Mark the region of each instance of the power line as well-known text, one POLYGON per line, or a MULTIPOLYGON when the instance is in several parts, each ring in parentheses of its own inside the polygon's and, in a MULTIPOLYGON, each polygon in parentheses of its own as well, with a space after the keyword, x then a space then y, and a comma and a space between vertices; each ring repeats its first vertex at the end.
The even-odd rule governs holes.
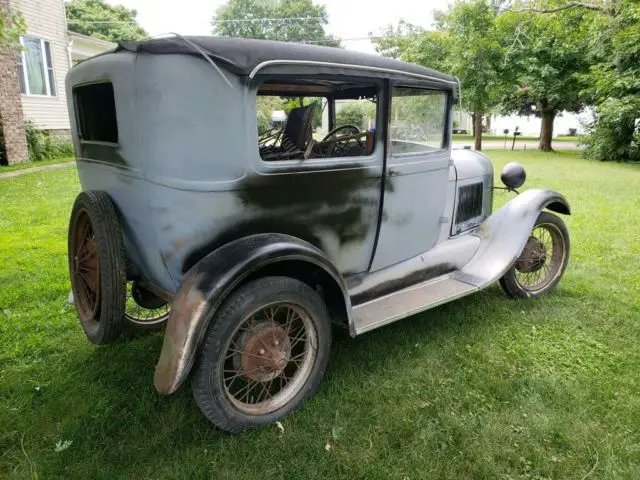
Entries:
POLYGON ((318 20, 322 20, 326 18, 318 16, 316 17, 292 17, 270 18, 265 18, 243 19, 233 19, 223 20, 213 19, 213 22, 218 23, 235 23, 252 22, 290 21, 299 21, 318 20))
MULTIPOLYGON (((301 21, 322 20, 326 18, 319 16, 317 17, 292 17, 270 18, 262 18, 240 19, 214 20, 215 23, 246 23, 269 22, 274 22, 278 21, 282 22, 295 21, 301 21)), ((69 19, 68 23, 100 24, 137 24, 137 21, 89 21, 69 19)))

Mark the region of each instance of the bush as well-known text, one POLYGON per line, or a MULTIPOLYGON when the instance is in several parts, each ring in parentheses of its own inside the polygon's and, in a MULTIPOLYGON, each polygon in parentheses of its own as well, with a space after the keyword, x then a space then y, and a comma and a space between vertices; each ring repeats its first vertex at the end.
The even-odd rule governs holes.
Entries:
POLYGON ((28 121, 24 124, 29 156, 29 161, 36 162, 47 160, 53 160, 59 158, 67 158, 74 155, 74 148, 70 141, 61 139, 51 135, 47 130, 38 129, 32 122, 28 121))
POLYGON ((597 108, 595 121, 588 129, 589 136, 585 138, 583 142, 587 147, 584 152, 584 157, 605 161, 640 162, 640 131, 639 114, 640 102, 624 101, 628 99, 616 99, 610 98, 597 108))
POLYGON ((261 136, 263 135, 271 129, 271 123, 269 119, 265 113, 261 111, 257 111, 257 115, 258 135, 261 136))
POLYGON ((336 113, 336 125, 341 126, 341 125, 350 124, 355 125, 361 128, 365 128, 366 112, 363 106, 357 103, 345 103, 336 113))

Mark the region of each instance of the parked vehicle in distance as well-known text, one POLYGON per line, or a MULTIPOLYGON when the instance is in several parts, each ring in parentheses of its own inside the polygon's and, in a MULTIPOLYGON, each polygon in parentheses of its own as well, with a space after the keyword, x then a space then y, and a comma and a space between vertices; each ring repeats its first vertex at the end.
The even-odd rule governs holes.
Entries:
MULTIPOLYGON (((154 384, 161 395, 175 392, 189 377, 197 403, 210 422, 231 433, 281 419, 315 393, 328 363, 333 323, 355 336, 482 289, 498 281, 511 297, 533 298, 553 290, 564 273, 569 255, 569 234, 562 220, 548 211, 569 215, 569 202, 559 193, 541 189, 526 190, 492 213, 493 167, 483 154, 469 150, 452 150, 452 109, 458 98, 458 79, 432 70, 390 59, 338 49, 224 37, 174 37, 127 43, 75 66, 67 76, 68 103, 82 189, 75 202, 69 225, 69 270, 76 307, 87 338, 95 344, 113 343, 128 324, 143 327, 167 324, 154 384), (273 110, 287 112, 283 127, 268 129, 273 110), (336 118, 353 118, 352 123, 336 124, 336 118)), ((501 174, 509 190, 519 188, 526 178, 522 167, 510 163, 501 174)))

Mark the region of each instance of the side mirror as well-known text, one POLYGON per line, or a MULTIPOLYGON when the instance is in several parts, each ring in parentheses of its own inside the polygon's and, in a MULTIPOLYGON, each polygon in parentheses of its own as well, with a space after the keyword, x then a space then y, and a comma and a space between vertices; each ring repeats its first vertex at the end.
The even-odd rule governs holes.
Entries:
POLYGON ((525 183, 526 177, 526 173, 523 167, 519 163, 515 162, 511 162, 504 166, 501 173, 501 180, 509 190, 514 190, 520 187, 525 183))

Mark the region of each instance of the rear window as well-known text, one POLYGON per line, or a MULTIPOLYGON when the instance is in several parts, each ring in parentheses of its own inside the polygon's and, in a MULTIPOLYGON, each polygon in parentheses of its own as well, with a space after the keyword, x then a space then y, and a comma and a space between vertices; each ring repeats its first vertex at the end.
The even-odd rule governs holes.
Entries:
POLYGON ((118 143, 118 133, 116 112, 113 85, 106 82, 82 86, 74 88, 75 107, 80 137, 82 140, 89 141, 114 143, 118 143))

